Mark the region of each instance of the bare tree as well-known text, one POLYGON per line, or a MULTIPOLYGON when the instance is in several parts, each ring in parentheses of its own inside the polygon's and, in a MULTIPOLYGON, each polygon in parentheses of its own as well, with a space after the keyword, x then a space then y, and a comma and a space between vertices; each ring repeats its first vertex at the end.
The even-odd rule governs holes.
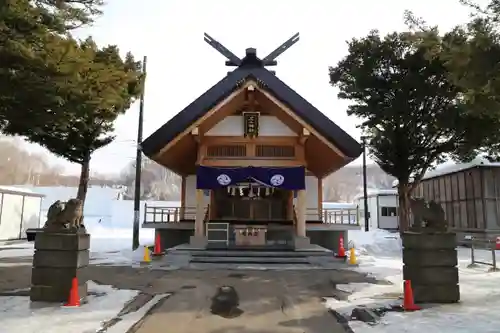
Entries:
MULTIPOLYGON (((141 199, 146 200, 180 200, 180 186, 181 181, 180 177, 164 167, 149 159, 144 159, 143 162, 141 176, 141 199)), ((133 162, 121 173, 120 180, 121 183, 127 186, 126 198, 132 199, 134 195, 135 183, 135 163, 133 162)))
MULTIPOLYGON (((362 170, 362 165, 354 165, 342 168, 327 178, 323 180, 323 200, 333 202, 352 202, 355 196, 362 192, 363 187, 362 170)), ((387 189, 391 188, 395 178, 388 175, 384 172, 375 164, 371 164, 367 166, 367 187, 372 188, 387 189)))
MULTIPOLYGON (((59 165, 53 165, 48 160, 48 154, 42 153, 31 153, 22 148, 24 144, 23 140, 17 137, 0 137, 0 185, 22 185, 45 186, 78 186, 79 178, 77 175, 64 175, 64 169, 59 165)), ((115 185, 116 181, 102 175, 95 174, 91 177, 90 184, 95 185, 115 185)))

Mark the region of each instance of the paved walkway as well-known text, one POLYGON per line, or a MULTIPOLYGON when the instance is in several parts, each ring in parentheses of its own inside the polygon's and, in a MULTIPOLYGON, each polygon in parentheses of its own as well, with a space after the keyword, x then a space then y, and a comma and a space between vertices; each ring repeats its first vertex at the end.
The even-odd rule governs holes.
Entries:
POLYGON ((180 272, 173 272, 154 282, 155 287, 161 287, 157 284, 167 284, 173 288, 173 295, 157 306, 143 321, 134 333, 162 333, 166 332, 185 333, 285 333, 345 333, 344 329, 322 303, 321 296, 330 296, 327 290, 332 290, 329 273, 315 271, 247 272, 243 274, 239 272, 180 272), (240 302, 239 308, 243 311, 239 316, 229 319, 210 313, 211 299, 220 285, 234 286, 239 296, 240 302))

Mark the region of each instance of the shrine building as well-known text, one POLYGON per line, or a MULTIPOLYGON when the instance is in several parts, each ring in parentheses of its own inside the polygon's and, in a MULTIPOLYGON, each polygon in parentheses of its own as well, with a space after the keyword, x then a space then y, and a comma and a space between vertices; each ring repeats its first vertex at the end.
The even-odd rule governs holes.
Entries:
POLYGON ((229 248, 234 247, 304 249, 312 243, 329 248, 336 247, 338 235, 344 235, 347 242, 347 230, 359 229, 357 209, 324 209, 323 204, 323 179, 361 155, 362 148, 358 142, 265 67, 276 65, 275 58, 298 39, 298 34, 293 42, 288 41, 264 59, 257 58, 255 49, 247 49, 245 57, 241 60, 206 34, 205 40, 229 59, 226 64, 236 68, 142 142, 142 151, 146 156, 179 175, 182 179, 180 207, 146 206, 143 228, 154 228, 161 235, 163 246, 167 248, 186 243, 195 248, 229 248))

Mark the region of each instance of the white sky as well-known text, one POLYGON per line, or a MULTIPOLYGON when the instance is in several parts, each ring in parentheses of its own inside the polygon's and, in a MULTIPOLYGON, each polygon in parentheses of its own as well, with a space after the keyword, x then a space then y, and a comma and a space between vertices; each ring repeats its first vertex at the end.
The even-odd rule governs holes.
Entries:
MULTIPOLYGON (((377 29, 384 33, 405 29, 403 15, 404 9, 410 9, 433 25, 437 24, 444 30, 467 19, 468 9, 460 5, 457 0, 381 0, 377 1, 363 0, 339 1, 315 0, 302 1, 294 0, 254 0, 250 1, 208 0, 109 0, 103 15, 92 27, 78 32, 81 38, 92 35, 99 44, 117 44, 123 52, 130 51, 140 60, 146 54, 148 77, 146 84, 144 138, 152 133, 206 90, 225 76, 229 68, 224 66, 225 58, 203 41, 204 31, 241 57, 247 47, 255 47, 259 56, 266 55, 295 33, 300 31, 300 41, 278 58, 277 76, 314 105, 355 138, 359 138, 360 132, 355 127, 358 120, 346 115, 347 102, 336 99, 337 91, 329 85, 328 66, 335 65, 346 53, 346 40, 366 35, 371 29, 377 29)), ((138 102, 116 124, 117 141, 93 154, 91 165, 92 172, 117 173, 135 158, 135 149, 138 109, 138 102)), ((79 166, 54 157, 54 162, 65 166, 70 173, 79 173, 79 166)), ((32 149, 38 150, 37 146, 31 145, 32 149)), ((484 4, 488 0, 477 0, 484 4)))

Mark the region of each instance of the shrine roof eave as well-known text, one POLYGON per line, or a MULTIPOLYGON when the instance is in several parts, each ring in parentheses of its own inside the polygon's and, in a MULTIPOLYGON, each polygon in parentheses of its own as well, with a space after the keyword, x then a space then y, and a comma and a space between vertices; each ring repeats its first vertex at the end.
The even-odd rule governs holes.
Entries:
POLYGON ((299 117, 334 145, 344 154, 346 159, 351 160, 355 159, 361 155, 362 149, 360 144, 331 120, 273 74, 263 67, 248 67, 242 66, 233 71, 190 104, 142 142, 141 147, 144 154, 152 159, 170 142, 183 133, 186 129, 238 89, 248 80, 253 80, 259 84, 260 88, 266 90, 288 107, 299 117))

